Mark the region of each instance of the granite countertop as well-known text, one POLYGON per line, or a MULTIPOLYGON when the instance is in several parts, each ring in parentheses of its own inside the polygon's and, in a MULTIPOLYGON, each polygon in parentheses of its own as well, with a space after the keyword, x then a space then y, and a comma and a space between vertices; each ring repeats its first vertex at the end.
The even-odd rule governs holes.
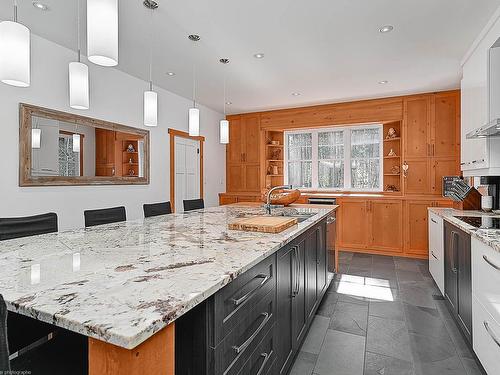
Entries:
POLYGON ((10 310, 88 336, 129 349, 134 348, 246 271, 270 255, 329 214, 330 208, 301 208, 292 210, 313 213, 312 217, 278 234, 270 234, 227 230, 227 224, 236 218, 264 214, 262 207, 231 207, 223 206, 185 213, 168 215, 139 220, 0 242, 0 290, 10 310))
POLYGON ((465 211, 447 208, 429 208, 429 211, 432 212, 441 217, 445 220, 453 224, 467 233, 468 233, 473 237, 492 247, 496 251, 500 252, 500 230, 488 230, 475 228, 475 227, 464 222, 456 217, 459 216, 469 216, 485 218, 485 219, 493 217, 500 218, 500 215, 478 211, 465 211))

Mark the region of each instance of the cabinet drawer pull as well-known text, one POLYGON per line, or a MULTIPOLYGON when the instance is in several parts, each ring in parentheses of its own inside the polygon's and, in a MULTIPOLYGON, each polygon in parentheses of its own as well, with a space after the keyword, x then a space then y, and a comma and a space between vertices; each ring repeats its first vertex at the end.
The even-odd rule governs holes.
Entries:
POLYGON ((496 344, 500 347, 500 340, 497 338, 496 337, 490 328, 488 323, 487 321, 483 321, 483 324, 487 332, 496 344))
POLYGON ((271 357, 273 353, 272 349, 269 353, 261 353, 261 357, 265 358, 264 359, 256 375, 260 375, 262 374, 267 363, 271 357))
POLYGON ((241 297, 237 299, 233 298, 234 299, 231 299, 234 304, 234 305, 238 306, 244 302, 245 301, 258 290, 269 280, 271 276, 263 274, 260 274, 256 276, 255 275, 254 279, 263 279, 259 285, 255 288, 247 293, 241 297))
POLYGON ((232 347, 234 351, 238 354, 245 350, 252 342, 255 338, 260 332, 271 318, 273 316, 272 312, 270 315, 268 312, 264 312, 260 315, 264 317, 264 319, 259 326, 245 342, 239 346, 234 346, 232 347))
POLYGON ((436 224, 437 224, 437 221, 432 218, 431 217, 431 221, 436 224))
POLYGON ((437 258, 433 251, 431 251, 431 255, 437 260, 439 259, 437 258))
POLYGON ((495 264, 491 261, 488 259, 486 255, 483 255, 483 257, 484 261, 488 263, 491 267, 495 268, 495 269, 500 271, 500 266, 499 266, 495 264))

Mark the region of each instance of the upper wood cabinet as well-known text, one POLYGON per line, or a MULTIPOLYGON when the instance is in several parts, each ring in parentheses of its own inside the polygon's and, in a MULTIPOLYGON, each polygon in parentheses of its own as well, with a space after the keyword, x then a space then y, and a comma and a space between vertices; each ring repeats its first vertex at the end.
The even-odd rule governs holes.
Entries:
POLYGON ((457 164, 458 162, 459 138, 460 106, 460 96, 456 93, 443 93, 433 95, 433 105, 431 127, 431 156, 436 157, 457 157, 457 164))
POLYGON ((228 118, 230 122, 229 143, 226 150, 227 160, 227 192, 251 191, 259 191, 261 186, 260 175, 260 163, 262 142, 260 127, 260 114, 247 114, 249 115, 231 116, 228 118))
POLYGON ((408 98, 404 100, 404 126, 403 130, 404 138, 404 153, 406 158, 419 157, 425 157, 430 156, 430 145, 431 133, 430 129, 431 115, 431 95, 424 95, 422 96, 408 98))

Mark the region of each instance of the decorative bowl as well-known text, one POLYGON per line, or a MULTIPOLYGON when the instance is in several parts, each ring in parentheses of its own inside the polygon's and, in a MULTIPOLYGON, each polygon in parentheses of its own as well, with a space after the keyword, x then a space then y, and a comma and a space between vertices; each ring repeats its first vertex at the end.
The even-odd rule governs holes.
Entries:
MULTIPOLYGON (((275 190, 271 195, 271 204, 276 205, 282 205, 287 206, 293 203, 299 199, 301 195, 300 190, 296 189, 291 190, 287 189, 275 190)), ((268 190, 265 190, 261 198, 263 202, 267 202, 267 194, 268 190)))

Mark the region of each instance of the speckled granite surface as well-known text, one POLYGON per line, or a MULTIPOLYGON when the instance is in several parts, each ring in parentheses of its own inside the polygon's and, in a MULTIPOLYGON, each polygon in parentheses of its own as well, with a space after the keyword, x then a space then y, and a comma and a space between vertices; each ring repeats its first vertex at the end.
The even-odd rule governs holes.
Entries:
POLYGON ((486 227, 487 225, 487 219, 493 217, 500 217, 499 215, 489 213, 485 213, 481 211, 463 211, 447 208, 429 208, 429 212, 433 212, 447 221, 455 225, 459 228, 468 233, 473 237, 492 247, 496 251, 500 252, 500 230, 492 230, 478 229, 460 220, 455 216, 470 216, 483 218, 486 227))
POLYGON ((175 214, 78 230, 0 242, 0 289, 10 310, 95 338, 129 349, 133 348, 220 289, 241 274, 272 254, 288 242, 327 216, 331 209, 301 208, 295 211, 315 213, 309 219, 278 234, 251 233, 228 230, 227 223, 238 217, 263 214, 262 208, 222 206, 183 214, 175 214))

